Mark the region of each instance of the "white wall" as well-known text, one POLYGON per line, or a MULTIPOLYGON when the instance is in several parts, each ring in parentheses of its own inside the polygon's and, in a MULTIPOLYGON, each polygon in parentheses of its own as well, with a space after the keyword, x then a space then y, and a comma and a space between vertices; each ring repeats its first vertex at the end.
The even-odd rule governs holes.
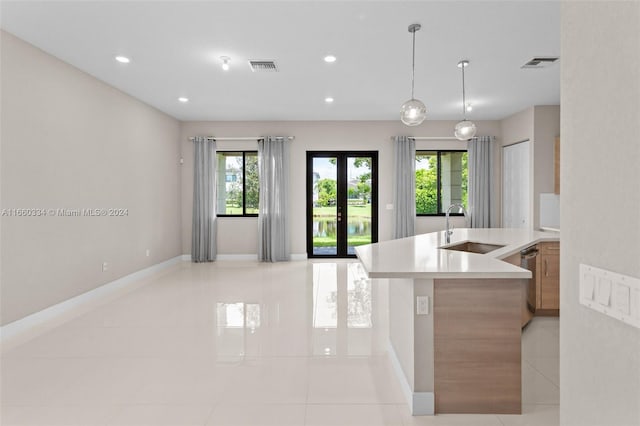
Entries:
POLYGON ((527 140, 531 141, 530 154, 532 161, 530 172, 531 191, 530 198, 530 215, 533 229, 538 229, 540 225, 540 194, 554 192, 554 150, 555 138, 560 135, 560 106, 553 105, 549 106, 533 106, 506 118, 501 121, 502 147, 527 140))
MULTIPOLYGON (((398 120, 392 121, 275 122, 183 122, 181 128, 181 149, 184 162, 182 169, 182 249, 185 254, 190 253, 193 179, 193 144, 187 140, 191 136, 219 136, 234 137, 267 135, 296 136, 291 144, 290 197, 291 209, 291 249, 293 254, 306 254, 306 151, 339 150, 370 150, 379 152, 379 241, 391 239, 393 222, 392 211, 385 209, 386 205, 393 203, 393 147, 390 137, 396 135, 419 136, 452 136, 455 121, 428 121, 415 128, 406 127, 398 120)), ((223 254, 257 254, 257 218, 226 218, 218 218, 218 253, 223 254)), ((417 149, 466 149, 466 142, 451 141, 418 141, 417 149)), ((427 218, 422 216, 417 222, 417 232, 421 233, 444 229, 444 217, 427 218)), ((499 136, 500 126, 498 121, 477 122, 479 135, 490 135, 499 136)), ((218 149, 257 149, 257 142, 218 141, 218 149)), ((456 226, 463 226, 463 219, 455 219, 456 226)))
POLYGON ((533 106, 507 117, 500 122, 502 135, 502 145, 505 146, 520 142, 527 140, 533 140, 534 136, 534 108, 533 106))
POLYGON ((540 227, 540 193, 554 193, 554 157, 555 141, 556 137, 560 136, 560 106, 534 106, 534 127, 533 162, 534 166, 533 189, 533 216, 534 220, 533 225, 535 230, 540 227))
POLYGON ((128 208, 128 215, 123 217, 1 217, 1 324, 5 324, 92 289, 125 275, 181 254, 180 234, 179 139, 179 122, 5 32, 1 32, 1 122, 1 203, 3 209, 22 208, 54 209, 111 208, 128 208), (109 262, 108 271, 102 272, 103 261, 109 262), (152 251, 146 258, 146 248, 152 251))
POLYGON ((634 134, 640 123, 640 2, 562 2, 561 65, 562 111, 561 172, 561 218, 562 228, 561 283, 560 367, 561 395, 560 414, 562 426, 636 426, 640 424, 640 330, 588 309, 578 304, 578 267, 582 263, 636 277, 640 277, 640 153, 640 145, 638 136, 628 136, 630 131, 634 134))

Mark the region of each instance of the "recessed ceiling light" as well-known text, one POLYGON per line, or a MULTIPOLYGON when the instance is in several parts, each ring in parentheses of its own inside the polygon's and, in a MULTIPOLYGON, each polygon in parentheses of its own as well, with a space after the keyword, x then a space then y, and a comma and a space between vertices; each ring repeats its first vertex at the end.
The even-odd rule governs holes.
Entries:
POLYGON ((129 63, 130 61, 130 59, 124 56, 117 56, 116 55, 115 60, 121 63, 129 63))
POLYGON ((179 97, 178 100, 180 102, 185 103, 189 101, 189 99, 185 97, 179 97))
POLYGON ((337 60, 336 56, 332 55, 328 55, 324 57, 324 61, 328 63, 332 63, 336 61, 337 60))
POLYGON ((334 102, 334 98, 332 97, 327 97, 326 99, 325 97, 325 102, 328 103, 332 103, 334 102))
POLYGON ((230 62, 230 58, 226 56, 225 56, 220 57, 220 58, 222 62, 222 68, 224 71, 228 71, 230 67, 229 62, 230 62))

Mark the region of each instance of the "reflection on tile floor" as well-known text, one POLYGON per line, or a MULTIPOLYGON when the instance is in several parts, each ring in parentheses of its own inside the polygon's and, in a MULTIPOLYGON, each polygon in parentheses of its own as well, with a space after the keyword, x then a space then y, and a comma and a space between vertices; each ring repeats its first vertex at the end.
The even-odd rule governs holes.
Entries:
POLYGON ((523 334, 523 416, 465 415, 411 417, 386 353, 387 337, 387 284, 365 279, 357 262, 301 262, 262 264, 254 262, 219 262, 212 264, 182 264, 152 279, 148 283, 5 352, 1 362, 2 404, 0 418, 1 425, 332 425, 553 426, 559 424, 558 319, 536 317, 523 334))

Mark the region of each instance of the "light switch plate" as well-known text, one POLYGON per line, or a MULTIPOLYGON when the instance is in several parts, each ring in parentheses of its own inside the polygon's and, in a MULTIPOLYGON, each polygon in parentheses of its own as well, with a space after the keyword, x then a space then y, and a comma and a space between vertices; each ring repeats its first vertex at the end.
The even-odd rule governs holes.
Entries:
POLYGON ((582 305, 640 329, 640 279, 624 275, 587 265, 581 263, 579 274, 579 301, 582 305))

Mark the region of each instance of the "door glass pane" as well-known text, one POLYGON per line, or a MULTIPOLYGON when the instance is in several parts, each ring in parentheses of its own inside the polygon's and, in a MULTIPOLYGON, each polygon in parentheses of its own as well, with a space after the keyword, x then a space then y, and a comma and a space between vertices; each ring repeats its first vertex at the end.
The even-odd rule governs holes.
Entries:
POLYGON ((347 229, 348 254, 355 255, 355 247, 359 245, 370 244, 372 241, 371 228, 372 218, 371 210, 372 204, 372 157, 348 157, 347 160, 347 229))
POLYGON ((337 255, 337 161, 336 157, 315 157, 313 163, 313 255, 337 255))

